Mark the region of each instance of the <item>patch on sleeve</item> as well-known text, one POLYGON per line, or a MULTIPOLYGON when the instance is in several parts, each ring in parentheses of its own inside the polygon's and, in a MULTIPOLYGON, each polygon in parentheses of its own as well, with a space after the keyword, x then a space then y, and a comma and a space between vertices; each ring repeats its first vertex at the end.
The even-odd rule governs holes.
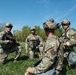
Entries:
POLYGON ((76 40, 76 33, 73 35, 75 40, 76 40))

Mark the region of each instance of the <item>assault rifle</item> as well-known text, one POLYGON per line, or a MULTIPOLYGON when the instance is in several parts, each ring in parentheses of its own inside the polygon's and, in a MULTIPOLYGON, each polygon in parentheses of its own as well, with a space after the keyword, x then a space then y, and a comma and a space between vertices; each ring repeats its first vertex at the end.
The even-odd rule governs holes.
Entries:
POLYGON ((16 42, 16 40, 12 38, 8 38, 8 40, 13 41, 11 42, 15 45, 20 45, 20 44, 16 42))
POLYGON ((7 34, 5 34, 2 39, 3 40, 10 40, 11 42, 11 44, 16 45, 20 45, 20 44, 16 42, 16 40, 7 34))

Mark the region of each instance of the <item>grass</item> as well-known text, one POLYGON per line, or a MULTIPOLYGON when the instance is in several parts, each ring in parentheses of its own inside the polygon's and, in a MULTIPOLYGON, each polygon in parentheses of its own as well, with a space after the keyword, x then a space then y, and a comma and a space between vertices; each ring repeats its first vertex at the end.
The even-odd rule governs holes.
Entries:
POLYGON ((20 58, 18 59, 20 60, 14 63, 13 60, 13 59, 15 55, 15 51, 14 53, 10 53, 8 56, 6 63, 7 64, 1 65, 0 66, 0 75, 24 75, 25 72, 27 67, 32 66, 37 60, 37 58, 30 60, 26 54, 25 56, 25 52, 24 45, 25 47, 24 43, 20 43, 23 48, 22 49, 22 53, 20 58))
MULTIPOLYGON (((7 59, 7 60, 6 64, 2 65, 0 65, 0 75, 24 75, 25 72, 27 67, 31 66, 39 59, 35 58, 31 60, 30 60, 26 54, 25 53, 25 47, 24 49, 25 45, 24 43, 20 43, 23 49, 22 50, 22 54, 19 60, 20 61, 18 61, 14 63, 13 60, 13 59, 15 55, 15 53, 10 53, 7 59)), ((64 66, 62 73, 63 75, 76 75, 76 70, 69 70, 68 68, 64 66), (67 74, 65 74, 65 73, 66 73, 67 74)))

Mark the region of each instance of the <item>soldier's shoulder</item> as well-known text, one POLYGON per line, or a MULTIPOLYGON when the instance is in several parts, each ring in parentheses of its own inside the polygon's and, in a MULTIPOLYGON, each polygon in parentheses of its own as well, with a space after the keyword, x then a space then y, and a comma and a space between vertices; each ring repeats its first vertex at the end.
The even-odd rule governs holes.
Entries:
POLYGON ((76 33, 76 31, 70 28, 69 30, 69 34, 72 34, 76 33))
POLYGON ((33 36, 30 34, 26 37, 29 38, 33 36))
POLYGON ((70 28, 69 30, 72 31, 76 31, 74 29, 70 28))
POLYGON ((46 39, 50 42, 55 42, 57 39, 57 37, 55 36, 50 36, 46 39))
POLYGON ((32 34, 29 34, 28 37, 32 37, 32 34))
POLYGON ((6 33, 4 32, 6 31, 1 31, 0 33, 1 35, 6 33))
POLYGON ((59 47, 59 43, 56 37, 52 36, 54 37, 51 37, 49 36, 46 41, 46 46, 47 50, 49 48, 55 47, 55 46, 59 47))
POLYGON ((37 37, 41 37, 37 34, 36 35, 37 37))

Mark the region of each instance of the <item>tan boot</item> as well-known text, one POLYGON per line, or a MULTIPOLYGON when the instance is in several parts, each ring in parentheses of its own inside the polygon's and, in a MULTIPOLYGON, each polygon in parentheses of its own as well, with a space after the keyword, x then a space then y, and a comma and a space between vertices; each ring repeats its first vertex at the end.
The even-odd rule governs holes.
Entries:
POLYGON ((13 63, 14 61, 14 63, 17 62, 17 59, 14 59, 13 63))

